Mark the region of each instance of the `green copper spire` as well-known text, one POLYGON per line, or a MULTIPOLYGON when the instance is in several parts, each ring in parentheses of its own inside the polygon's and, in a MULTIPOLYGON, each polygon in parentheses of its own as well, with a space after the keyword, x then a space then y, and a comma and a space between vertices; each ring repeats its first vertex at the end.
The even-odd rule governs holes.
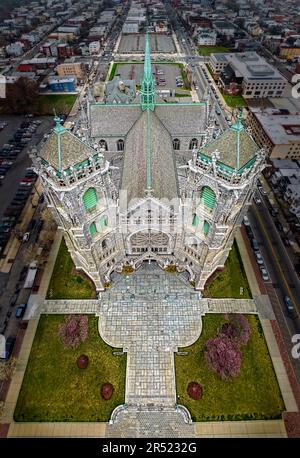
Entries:
POLYGON ((145 53, 143 75, 141 85, 141 107, 143 111, 149 109, 153 111, 155 104, 155 81, 152 74, 151 61, 149 35, 147 31, 145 41, 145 53))
POLYGON ((240 134, 244 129, 242 122, 243 113, 242 112, 237 116, 237 120, 235 124, 233 126, 232 124, 231 130, 235 131, 237 134, 237 152, 236 165, 236 169, 239 170, 240 166, 240 134))
POLYGON ((57 135, 57 144, 58 152, 57 150, 58 156, 58 169, 60 173, 62 168, 61 153, 61 134, 67 131, 66 130, 63 126, 62 127, 61 120, 57 115, 55 109, 54 110, 54 116, 55 114, 54 120, 56 124, 54 128, 54 131, 57 135))

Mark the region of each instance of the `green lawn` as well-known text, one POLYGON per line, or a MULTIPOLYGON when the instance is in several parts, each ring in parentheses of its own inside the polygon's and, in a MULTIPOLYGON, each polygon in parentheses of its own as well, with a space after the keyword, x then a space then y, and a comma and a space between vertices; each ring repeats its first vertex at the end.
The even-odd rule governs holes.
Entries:
POLYGON ((109 81, 113 80, 114 76, 115 76, 118 65, 122 65, 119 63, 113 63, 113 65, 112 65, 109 77, 109 81))
POLYGON ((187 407, 191 414, 194 421, 240 420, 269 419, 281 418, 281 412, 285 410, 280 391, 258 317, 254 315, 247 316, 252 329, 252 333, 248 344, 242 348, 243 360, 240 374, 229 381, 225 381, 209 368, 204 358, 204 344, 210 338, 216 336, 218 330, 225 320, 222 314, 206 314, 203 319, 203 331, 197 342, 191 346, 180 350, 189 353, 185 356, 179 356, 175 354, 175 363, 177 394, 177 402, 187 407), (195 381, 201 384, 203 391, 202 399, 196 401, 191 399, 187 393, 187 387, 190 381, 195 381))
POLYGON ((89 338, 76 349, 70 349, 66 350, 63 346, 57 333, 58 327, 65 319, 65 315, 42 315, 37 330, 14 415, 15 421, 41 422, 70 421, 108 421, 113 410, 117 406, 124 403, 125 397, 125 387, 126 355, 118 356, 112 355, 113 349, 102 341, 98 332, 98 319, 93 316, 89 316, 89 338), (100 391, 102 384, 108 382, 114 385, 114 392, 111 400, 105 401, 101 398, 100 391), (82 354, 86 354, 89 358, 89 364, 87 369, 78 369, 76 362, 77 357, 82 354))
POLYGON ((229 52, 231 51, 227 48, 223 46, 198 46, 198 51, 201 56, 208 56, 212 53, 224 53, 229 52))
POLYGON ((205 297, 218 298, 251 298, 251 292, 246 275, 243 264, 236 242, 235 241, 227 259, 223 271, 216 272, 208 281, 205 287, 204 293, 205 297), (243 287, 243 295, 240 294, 240 287, 243 287))
POLYGON ((77 98, 77 95, 73 94, 63 94, 61 95, 40 95, 37 100, 33 109, 34 112, 40 115, 46 115, 51 114, 52 116, 54 110, 56 110, 57 114, 67 114, 69 113, 77 98))
POLYGON ((247 106, 246 102, 242 95, 234 95, 222 94, 225 101, 228 106, 233 107, 243 107, 247 106))
POLYGON ((48 290, 47 295, 47 299, 91 299, 96 297, 96 292, 95 287, 92 281, 75 270, 75 266, 67 249, 66 243, 63 239, 58 253, 48 290))

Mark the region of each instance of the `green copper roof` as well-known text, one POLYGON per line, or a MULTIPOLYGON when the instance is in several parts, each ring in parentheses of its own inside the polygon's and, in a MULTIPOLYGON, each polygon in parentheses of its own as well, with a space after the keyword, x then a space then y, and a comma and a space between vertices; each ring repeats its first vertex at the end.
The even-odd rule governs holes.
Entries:
POLYGON ((151 64, 150 45, 149 35, 147 31, 146 35, 145 46, 145 53, 144 64, 143 75, 141 83, 141 107, 143 111, 150 108, 153 112, 155 105, 155 81, 153 77, 151 64))
POLYGON ((245 167, 256 155, 259 149, 258 145, 254 141, 244 128, 240 116, 234 125, 232 125, 230 129, 226 131, 220 136, 205 146, 200 151, 200 156, 204 155, 211 159, 214 152, 218 152, 218 162, 223 164, 233 170, 239 170, 245 167))

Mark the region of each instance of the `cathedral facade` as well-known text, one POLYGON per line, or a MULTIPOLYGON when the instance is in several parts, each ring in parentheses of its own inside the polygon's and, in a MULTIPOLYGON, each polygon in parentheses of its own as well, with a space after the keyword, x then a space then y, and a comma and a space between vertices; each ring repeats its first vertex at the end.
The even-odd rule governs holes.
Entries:
MULTIPOLYGON (((89 104, 87 113, 84 140, 64 128, 57 118, 56 126, 48 140, 33 156, 34 169, 40 176, 47 202, 59 227, 63 230, 68 249, 77 268, 85 272, 94 282, 98 291, 104 290, 111 281, 113 272, 132 271, 139 268, 144 261, 156 261, 161 268, 171 268, 188 274, 190 281, 195 288, 201 290, 213 272, 223 267, 233 242, 235 233, 251 203, 257 180, 264 166, 264 151, 260 150, 239 119, 232 127, 216 136, 215 129, 208 103, 166 103, 158 99, 151 67, 149 40, 147 36, 146 41, 144 68, 140 94, 127 99, 125 93, 118 96, 118 103, 111 101, 89 104)), ((127 86, 118 80, 118 89, 122 91, 127 86)))

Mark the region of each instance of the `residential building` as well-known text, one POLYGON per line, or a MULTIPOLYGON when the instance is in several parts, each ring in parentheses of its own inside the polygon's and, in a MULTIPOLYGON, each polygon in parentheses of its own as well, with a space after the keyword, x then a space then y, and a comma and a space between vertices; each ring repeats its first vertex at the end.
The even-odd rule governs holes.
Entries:
POLYGON ((57 65, 56 70, 58 76, 66 76, 64 77, 74 76, 80 81, 84 80, 84 79, 86 75, 83 66, 81 62, 77 62, 70 60, 66 60, 64 63, 57 65))
POLYGON ((90 55, 97 55, 99 54, 101 49, 101 45, 99 41, 95 41, 90 43, 89 44, 89 51, 90 55))
POLYGON ((251 130, 252 135, 258 145, 262 147, 266 146, 270 158, 287 159, 300 159, 300 120, 299 113, 295 114, 290 114, 283 111, 285 110, 276 110, 269 108, 262 110, 258 108, 251 108, 247 119, 247 123, 251 130))
POLYGON ((215 31, 214 30, 201 28, 199 26, 196 31, 196 37, 198 45, 203 46, 212 46, 216 45, 217 35, 215 31))
POLYGON ((228 64, 227 58, 225 53, 211 53, 209 62, 210 66, 212 69, 213 73, 217 74, 218 75, 223 72, 223 71, 228 64))

